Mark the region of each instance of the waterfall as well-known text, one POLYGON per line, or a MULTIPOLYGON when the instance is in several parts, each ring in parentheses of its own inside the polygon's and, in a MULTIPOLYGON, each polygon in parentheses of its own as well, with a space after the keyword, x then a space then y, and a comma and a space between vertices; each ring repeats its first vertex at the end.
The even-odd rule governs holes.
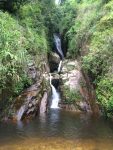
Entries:
POLYGON ((55 0, 55 2, 58 6, 61 2, 61 0, 55 0))
MULTIPOLYGON (((58 105, 60 98, 60 96, 56 89, 52 84, 52 77, 50 73, 50 84, 52 91, 52 101, 51 108, 55 108, 53 109, 58 108, 59 108, 58 105)), ((57 34, 52 35, 54 36, 54 40, 58 54, 59 54, 61 59, 65 58, 64 57, 64 56, 61 46, 61 40, 57 34)), ((62 60, 61 60, 58 67, 58 74, 61 70, 62 62, 62 60)))
POLYGON ((55 34, 54 35, 54 39, 57 50, 59 54, 62 59, 64 58, 64 55, 62 51, 61 44, 61 39, 59 38, 60 37, 55 34))
POLYGON ((59 94, 55 88, 52 84, 51 81, 52 83, 52 77, 50 73, 50 83, 52 90, 52 101, 51 108, 55 108, 53 109, 58 108, 59 108, 58 105, 60 98, 59 94))
POLYGON ((61 60, 58 67, 58 74, 61 70, 62 62, 62 60, 61 60))

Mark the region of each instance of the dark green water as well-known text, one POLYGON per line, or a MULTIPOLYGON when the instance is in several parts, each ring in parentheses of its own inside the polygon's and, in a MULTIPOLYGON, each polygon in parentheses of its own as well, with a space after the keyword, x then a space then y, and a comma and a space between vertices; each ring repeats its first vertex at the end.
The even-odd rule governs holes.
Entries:
POLYGON ((96 118, 89 116, 91 115, 80 114, 76 114, 72 112, 68 112, 59 110, 52 110, 47 113, 47 114, 39 116, 33 120, 29 121, 15 123, 13 122, 8 122, 0 123, 0 150, 113 150, 113 125, 107 121, 102 118, 96 118))

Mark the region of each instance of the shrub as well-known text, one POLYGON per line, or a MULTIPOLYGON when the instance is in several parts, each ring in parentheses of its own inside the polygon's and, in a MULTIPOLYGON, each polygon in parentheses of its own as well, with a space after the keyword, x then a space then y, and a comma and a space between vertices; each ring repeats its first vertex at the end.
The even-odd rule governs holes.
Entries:
POLYGON ((5 90, 6 86, 8 90, 9 88, 11 92, 12 93, 15 87, 18 86, 20 80, 21 81, 23 77, 23 76, 25 73, 28 62, 28 60, 29 56, 27 51, 26 50, 26 39, 23 34, 23 28, 20 26, 19 26, 18 22, 13 19, 10 15, 6 13, 0 12, 0 50, 0 88, 5 90))
POLYGON ((106 77, 102 78, 98 84, 97 83, 97 87, 96 91, 98 103, 100 104, 101 108, 103 108, 104 113, 109 117, 112 117, 113 115, 113 76, 111 75, 110 77, 106 77))
POLYGON ((64 88, 65 93, 64 91, 65 95, 65 102, 70 104, 71 103, 75 103, 81 99, 80 93, 74 90, 70 90, 66 85, 64 88))
POLYGON ((47 29, 44 25, 44 22, 43 17, 41 13, 41 7, 39 2, 31 2, 21 7, 19 11, 20 24, 25 28, 25 35, 27 39, 28 45, 27 45, 28 47, 27 48, 29 52, 36 54, 40 53, 47 52, 49 48, 47 47, 49 47, 47 36, 47 29))
MULTIPOLYGON (((101 107, 103 107, 104 111, 109 116, 113 115, 112 110, 113 112, 113 99, 112 82, 113 64, 113 26, 112 28, 113 22, 113 0, 83 0, 78 3, 77 2, 72 0, 70 3, 75 3, 77 4, 73 7, 76 11, 76 16, 70 15, 70 13, 71 12, 62 19, 66 21, 69 16, 71 16, 71 18, 69 19, 71 26, 66 27, 67 31, 65 36, 68 36, 69 43, 68 48, 68 52, 70 53, 70 57, 75 58, 79 56, 80 57, 81 56, 82 67, 89 76, 93 84, 97 94, 97 99, 101 107)), ((65 10, 66 12, 66 10, 67 6, 65 10)))

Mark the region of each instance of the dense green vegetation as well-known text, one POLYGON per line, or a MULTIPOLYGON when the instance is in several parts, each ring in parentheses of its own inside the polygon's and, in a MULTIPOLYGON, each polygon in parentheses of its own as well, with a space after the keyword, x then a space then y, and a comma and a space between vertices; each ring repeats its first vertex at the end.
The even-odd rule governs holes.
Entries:
POLYGON ((41 71, 41 66, 43 65, 43 61, 44 59, 46 63, 46 57, 47 53, 49 50, 51 45, 49 41, 49 29, 45 19, 48 19, 48 23, 50 19, 45 17, 49 13, 49 9, 50 3, 54 9, 55 5, 52 0, 51 2, 47 0, 45 4, 44 1, 40 1, 34 0, 35 1, 19 0, 21 1, 14 0, 10 1, 8 0, 6 1, 1 1, 0 6, 1 9, 0 14, 0 68, 0 110, 5 109, 4 104, 7 108, 7 103, 9 104, 14 98, 15 96, 19 95, 22 90, 32 84, 33 81, 29 78, 28 73, 29 66, 30 64, 34 64, 37 69, 41 71), (45 10, 46 7, 46 12, 45 10))
POLYGON ((113 26, 112 28, 113 22, 113 0, 79 0, 81 1, 73 0, 67 0, 63 6, 62 4, 63 17, 61 22, 60 27, 62 33, 65 32, 65 37, 68 37, 68 50, 70 57, 75 58, 81 58, 82 66, 85 71, 89 76, 92 83, 93 84, 96 91, 97 100, 100 106, 104 111, 106 115, 110 117, 111 116, 113 115, 113 95, 112 91, 113 87, 113 77, 112 73, 113 61, 113 26))
POLYGON ((65 102, 68 104, 72 104, 80 101, 81 100, 81 96, 79 92, 74 90, 69 90, 71 89, 67 86, 65 86, 63 90, 65 94, 64 96, 65 98, 65 102))
POLYGON ((68 45, 68 52, 67 56, 71 57, 73 59, 80 58, 82 67, 89 76, 92 83, 96 92, 97 100, 98 103, 107 116, 111 117, 113 114, 113 73, 113 32, 113 0, 62 0, 60 6, 55 6, 55 2, 52 0, 32 0, 34 1, 26 0, 7 0, 0 2, 0 43, 0 92, 1 98, 0 102, 7 100, 8 102, 13 100, 25 87, 29 86, 32 82, 27 73, 29 64, 34 63, 39 70, 41 69, 41 65, 43 58, 52 47, 52 36, 54 32, 60 32, 67 41, 68 45))

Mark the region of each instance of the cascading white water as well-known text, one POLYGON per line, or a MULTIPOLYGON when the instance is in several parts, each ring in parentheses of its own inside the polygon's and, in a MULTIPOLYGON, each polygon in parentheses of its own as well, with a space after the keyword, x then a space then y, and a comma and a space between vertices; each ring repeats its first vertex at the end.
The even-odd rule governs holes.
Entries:
POLYGON ((64 58, 64 55, 62 51, 61 44, 61 40, 58 35, 57 37, 57 34, 54 34, 54 39, 58 53, 61 55, 62 59, 64 58))
POLYGON ((61 70, 62 62, 62 60, 61 60, 58 67, 58 74, 61 70))
POLYGON ((55 0, 55 2, 58 6, 61 2, 61 0, 55 0))
POLYGON ((55 108, 53 109, 58 108, 59 108, 58 105, 60 99, 59 98, 59 94, 56 90, 54 86, 52 84, 51 88, 52 86, 52 103, 51 108, 55 108))
MULTIPOLYGON (((58 105, 58 104, 60 100, 60 96, 56 89, 52 84, 52 77, 50 73, 50 83, 52 90, 52 101, 51 108, 55 108, 53 109, 59 108, 58 105)), ((61 58, 62 59, 64 58, 64 56, 61 46, 61 40, 57 34, 54 34, 54 40, 56 47, 57 51, 61 58)), ((61 60, 58 67, 58 74, 61 70, 62 62, 63 61, 61 60)))
POLYGON ((55 108, 53 109, 59 108, 58 105, 60 98, 59 94, 55 88, 52 84, 52 77, 50 73, 50 83, 52 90, 52 101, 51 108, 55 108))

